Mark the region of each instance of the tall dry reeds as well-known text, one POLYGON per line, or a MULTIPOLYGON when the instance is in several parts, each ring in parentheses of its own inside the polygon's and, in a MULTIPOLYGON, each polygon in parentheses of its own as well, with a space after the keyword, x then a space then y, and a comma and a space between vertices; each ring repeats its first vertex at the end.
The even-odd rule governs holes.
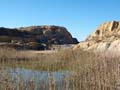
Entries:
POLYGON ((54 71, 68 71, 71 73, 69 77, 67 77, 65 76, 62 80, 62 84, 59 86, 58 85, 53 75, 48 75, 49 78, 47 86, 45 83, 47 82, 40 80, 39 85, 36 85, 34 79, 27 82, 23 79, 19 77, 18 78, 19 83, 17 84, 13 83, 13 82, 9 76, 9 72, 6 72, 5 75, 1 75, 4 73, 1 73, 0 77, 2 78, 0 81, 0 90, 27 90, 25 89, 31 90, 120 90, 120 56, 115 54, 111 54, 111 52, 107 53, 100 53, 88 52, 80 50, 75 51, 71 50, 63 50, 55 53, 45 54, 37 54, 29 53, 26 51, 20 51, 5 49, 6 50, 2 49, 4 48, 0 49, 0 60, 2 61, 0 66, 4 65, 5 67, 6 65, 13 68, 19 67, 35 70, 42 70, 51 72, 54 71), (59 89, 57 88, 60 87, 61 86, 61 89, 59 89), (4 61, 5 59, 5 63, 4 61))

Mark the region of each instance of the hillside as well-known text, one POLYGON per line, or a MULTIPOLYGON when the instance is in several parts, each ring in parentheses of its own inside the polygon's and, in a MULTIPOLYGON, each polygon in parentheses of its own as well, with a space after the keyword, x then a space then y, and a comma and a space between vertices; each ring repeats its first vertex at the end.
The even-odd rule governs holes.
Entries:
POLYGON ((81 42, 73 48, 75 49, 82 48, 82 49, 87 50, 102 51, 120 51, 119 46, 120 48, 120 22, 118 21, 109 21, 111 22, 106 22, 102 24, 97 28, 95 32, 94 32, 90 35, 89 35, 85 41, 81 42))
POLYGON ((29 27, 24 27, 11 29, 9 28, 5 28, 1 27, 0 30, 0 45, 3 46, 13 47, 17 49, 28 49, 39 50, 50 49, 50 46, 53 45, 57 45, 70 44, 74 44, 78 43, 77 39, 72 37, 72 36, 65 27, 55 26, 31 26, 29 27))

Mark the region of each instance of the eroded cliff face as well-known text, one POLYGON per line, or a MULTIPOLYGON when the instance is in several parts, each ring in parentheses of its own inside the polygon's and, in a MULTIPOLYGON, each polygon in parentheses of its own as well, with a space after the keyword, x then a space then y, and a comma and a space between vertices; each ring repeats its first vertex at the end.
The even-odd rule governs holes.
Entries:
POLYGON ((46 38, 46 43, 48 43, 48 42, 52 44, 74 44, 78 43, 77 39, 73 38, 72 36, 65 27, 55 26, 33 26, 29 27, 17 28, 19 29, 17 30, 30 32, 36 36, 37 36, 38 39, 41 43, 43 39, 43 42, 46 38))
POLYGON ((105 51, 103 52, 108 51, 120 51, 119 47, 120 49, 120 22, 116 21, 112 21, 110 22, 106 22, 102 24, 97 28, 95 32, 94 32, 90 35, 88 37, 85 41, 81 42, 73 48, 76 49, 77 49, 81 48, 85 50, 92 50, 101 52, 105 51))
POLYGON ((28 27, 18 28, 22 31, 27 31, 32 33, 33 34, 37 34, 35 35, 39 37, 37 37, 40 42, 42 42, 43 39, 43 42, 46 38, 46 43, 57 44, 74 44, 78 43, 77 39, 73 38, 72 36, 65 27, 55 26, 31 26, 33 27, 28 27))
POLYGON ((99 40, 104 41, 113 41, 120 38, 120 22, 114 21, 110 21, 112 22, 108 22, 104 23, 98 27, 96 31, 87 38, 86 41, 92 40, 93 41, 94 40, 95 41, 99 40))
POLYGON ((57 45, 70 44, 74 44, 78 43, 77 39, 72 37, 72 36, 65 27, 55 26, 31 26, 29 27, 24 27, 12 29, 6 28, 0 28, 0 43, 2 42, 7 43, 8 46, 12 45, 10 46, 16 45, 13 47, 16 47, 23 48, 23 47, 27 49, 34 49, 39 50, 50 49, 49 47, 52 45, 56 44, 57 45))

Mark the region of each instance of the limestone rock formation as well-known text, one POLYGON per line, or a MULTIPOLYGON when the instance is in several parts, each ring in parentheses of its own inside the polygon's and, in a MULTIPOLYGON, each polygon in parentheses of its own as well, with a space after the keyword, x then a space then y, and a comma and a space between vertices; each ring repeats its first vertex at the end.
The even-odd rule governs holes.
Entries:
POLYGON ((108 22, 104 23, 98 27, 96 31, 89 36, 85 41, 81 42, 72 49, 74 49, 83 48, 81 49, 88 50, 92 50, 101 52, 110 51, 120 51, 119 47, 120 49, 120 22, 116 21, 110 21, 112 22, 108 22))
POLYGON ((110 21, 112 22, 107 22, 102 24, 101 26, 100 24, 100 28, 99 26, 96 31, 87 38, 86 41, 92 40, 93 42, 93 40, 98 41, 96 40, 101 41, 101 40, 104 41, 113 41, 120 38, 120 22, 114 21, 110 21))
POLYGON ((16 48, 17 46, 21 48, 22 47, 24 47, 26 49, 37 49, 41 50, 46 49, 50 49, 49 47, 53 44, 59 45, 66 44, 74 44, 78 43, 77 39, 73 38, 71 34, 69 33, 65 27, 55 26, 32 26, 28 27, 24 27, 12 29, 6 28, 1 27, 0 30, 0 44, 5 43, 12 45, 15 44, 16 48))

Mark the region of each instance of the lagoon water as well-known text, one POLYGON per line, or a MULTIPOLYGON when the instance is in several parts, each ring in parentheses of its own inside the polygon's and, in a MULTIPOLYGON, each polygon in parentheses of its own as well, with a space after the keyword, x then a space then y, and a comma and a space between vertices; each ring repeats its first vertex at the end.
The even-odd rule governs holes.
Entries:
MULTIPOLYGON (((22 68, 24 69, 18 68, 14 68, 16 69, 10 69, 9 72, 10 77, 11 75, 12 80, 15 84, 19 84, 20 80, 23 81, 24 81, 25 84, 32 82, 34 82, 35 86, 38 88, 44 88, 44 90, 48 90, 50 84, 54 84, 57 89, 55 90, 63 90, 64 86, 66 82, 66 79, 70 76, 70 72, 68 71, 57 71, 53 72, 49 71, 43 71, 33 70, 22 68)), ((35 89, 38 90, 40 89, 35 89)))
POLYGON ((17 78, 19 76, 25 80, 31 80, 29 79, 40 80, 46 80, 44 81, 48 80, 49 75, 50 76, 53 76, 56 81, 59 81, 66 76, 69 76, 70 74, 70 72, 68 71, 57 71, 53 72, 49 71, 39 71, 35 70, 37 71, 33 70, 27 69, 22 68, 24 69, 17 68, 16 69, 12 69, 11 72, 11 76, 12 74, 13 78, 17 78))

